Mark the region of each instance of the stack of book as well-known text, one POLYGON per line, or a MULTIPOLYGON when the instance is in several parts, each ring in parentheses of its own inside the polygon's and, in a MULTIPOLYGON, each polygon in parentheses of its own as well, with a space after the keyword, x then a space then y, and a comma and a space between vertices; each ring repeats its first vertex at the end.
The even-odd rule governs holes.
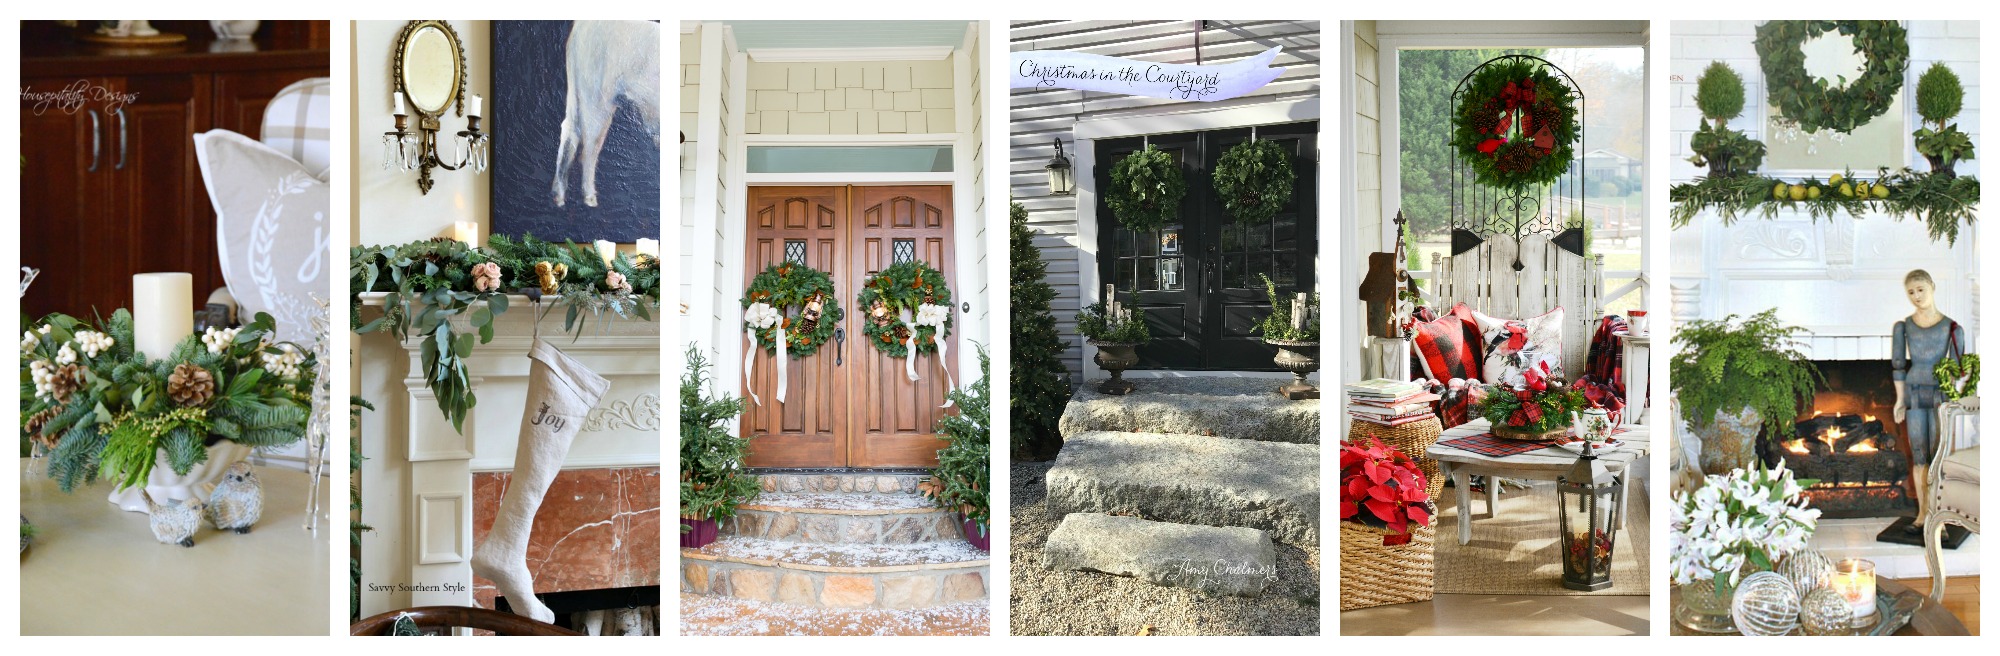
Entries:
POLYGON ((1423 420, 1434 415, 1431 404, 1439 399, 1438 395, 1428 392, 1420 381, 1400 381, 1378 378, 1343 386, 1348 397, 1347 412, 1352 419, 1387 427, 1394 427, 1423 420))

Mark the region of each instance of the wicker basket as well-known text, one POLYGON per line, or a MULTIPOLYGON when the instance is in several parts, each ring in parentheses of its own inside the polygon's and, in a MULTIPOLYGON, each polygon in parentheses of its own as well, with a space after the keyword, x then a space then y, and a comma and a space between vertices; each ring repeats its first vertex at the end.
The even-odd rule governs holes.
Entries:
POLYGON ((1389 427, 1359 420, 1351 420, 1348 434, 1350 439, 1357 439, 1371 435, 1381 440, 1384 444, 1400 451, 1414 460, 1425 475, 1430 499, 1438 499, 1445 481, 1440 472, 1439 464, 1427 455, 1427 450, 1437 442, 1442 432, 1440 420, 1434 417, 1394 427, 1389 427))
POLYGON ((1414 526, 1411 541, 1403 545, 1382 546, 1387 530, 1344 521, 1339 523, 1340 531, 1339 558, 1340 584, 1340 609, 1344 611, 1378 606, 1432 600, 1435 594, 1434 528, 1414 526))

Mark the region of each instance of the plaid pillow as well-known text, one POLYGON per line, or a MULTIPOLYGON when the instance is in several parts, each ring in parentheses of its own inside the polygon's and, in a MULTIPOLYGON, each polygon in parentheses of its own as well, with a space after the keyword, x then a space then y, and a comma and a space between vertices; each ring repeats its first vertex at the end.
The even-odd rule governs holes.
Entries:
POLYGON ((262 143, 300 163, 306 170, 322 181, 327 181, 330 165, 330 130, 331 126, 330 91, 330 78, 308 78, 291 84, 279 92, 266 107, 260 137, 262 143))
POLYGON ((1436 320, 1415 323, 1413 339, 1422 373, 1428 378, 1446 383, 1454 379, 1478 379, 1479 366, 1474 344, 1468 337, 1467 327, 1471 320, 1471 310, 1461 303, 1436 320))

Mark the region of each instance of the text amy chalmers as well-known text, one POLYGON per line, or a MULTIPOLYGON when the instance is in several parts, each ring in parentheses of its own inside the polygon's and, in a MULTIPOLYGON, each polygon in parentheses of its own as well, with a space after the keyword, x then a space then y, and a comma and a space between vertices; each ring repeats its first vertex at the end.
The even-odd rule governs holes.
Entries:
POLYGON ((102 103, 105 114, 116 114, 124 106, 136 102, 138 94, 118 91, 97 85, 90 81, 81 79, 57 90, 36 90, 31 87, 24 87, 21 93, 22 100, 32 103, 32 114, 40 116, 52 107, 66 114, 75 114, 92 102, 102 103))

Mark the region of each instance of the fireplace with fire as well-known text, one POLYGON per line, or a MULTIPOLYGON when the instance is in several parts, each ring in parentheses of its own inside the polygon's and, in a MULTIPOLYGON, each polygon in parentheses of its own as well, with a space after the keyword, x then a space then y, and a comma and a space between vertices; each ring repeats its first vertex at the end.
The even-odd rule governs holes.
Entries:
POLYGON ((1883 360, 1816 361, 1824 380, 1816 395, 1811 413, 1795 421, 1790 432, 1768 429, 1758 451, 1767 464, 1783 459, 1799 478, 1818 481, 1804 492, 1814 507, 1822 509, 1824 517, 1886 517, 1912 514, 1916 508, 1909 449, 1903 426, 1893 420, 1895 393, 1889 362, 1883 360))

